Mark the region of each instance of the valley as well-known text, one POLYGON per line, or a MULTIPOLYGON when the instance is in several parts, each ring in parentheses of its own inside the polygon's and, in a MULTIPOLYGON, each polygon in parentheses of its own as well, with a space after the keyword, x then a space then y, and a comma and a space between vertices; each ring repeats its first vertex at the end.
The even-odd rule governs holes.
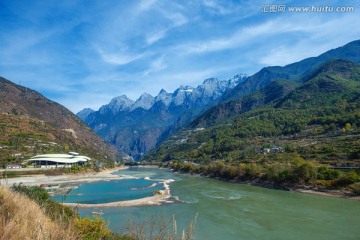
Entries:
POLYGON ((360 185, 360 33, 358 25, 360 2, 356 0, 255 1, 217 0, 165 1, 146 0, 128 1, 73 1, 13 0, 0 3, 0 240, 36 239, 63 240, 263 240, 339 240, 359 239, 360 185))

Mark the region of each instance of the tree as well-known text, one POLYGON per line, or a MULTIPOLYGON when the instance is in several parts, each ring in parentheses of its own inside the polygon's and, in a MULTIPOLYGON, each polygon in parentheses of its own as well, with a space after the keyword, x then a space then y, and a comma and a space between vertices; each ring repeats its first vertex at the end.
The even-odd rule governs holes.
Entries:
POLYGON ((297 181, 301 183, 308 183, 316 179, 317 174, 315 166, 314 167, 312 163, 307 162, 302 164, 301 165, 294 168, 294 176, 297 181))

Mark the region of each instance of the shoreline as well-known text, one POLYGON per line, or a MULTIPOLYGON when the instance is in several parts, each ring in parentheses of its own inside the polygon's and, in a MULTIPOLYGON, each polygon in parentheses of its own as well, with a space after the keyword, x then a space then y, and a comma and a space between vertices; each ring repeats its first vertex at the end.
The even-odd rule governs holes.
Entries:
MULTIPOLYGON (((95 173, 67 174, 57 176, 35 175, 30 175, 3 180, 2 178, 0 181, 0 185, 11 186, 15 184, 21 184, 29 186, 40 186, 41 184, 58 185, 64 184, 65 185, 71 185, 86 182, 117 180, 123 179, 122 177, 112 174, 112 173, 129 167, 117 167, 119 168, 109 169, 95 173)), ((179 200, 172 196, 170 193, 169 183, 174 180, 166 180, 163 182, 164 190, 161 190, 159 194, 152 196, 139 199, 119 201, 107 203, 93 204, 69 203, 64 203, 62 204, 71 207, 98 208, 123 207, 146 206, 156 206, 178 202, 179 200)), ((320 191, 304 187, 304 188, 276 186, 268 182, 256 181, 237 181, 200 175, 201 174, 194 174, 201 177, 210 178, 231 183, 244 184, 277 190, 297 192, 299 193, 330 197, 335 197, 360 201, 360 196, 351 196, 339 191, 320 191)), ((58 193, 62 191, 65 192, 70 188, 67 187, 60 187, 56 192, 58 193)), ((191 174, 189 173, 185 173, 177 172, 181 174, 191 174)))
POLYGON ((173 170, 174 173, 194 175, 201 177, 214 179, 215 180, 223 181, 236 184, 245 184, 253 186, 265 188, 275 190, 295 192, 304 194, 308 194, 327 197, 331 197, 347 199, 353 200, 360 201, 360 196, 358 195, 351 195, 344 193, 339 190, 328 190, 324 189, 324 191, 314 190, 316 189, 311 188, 311 186, 304 186, 304 188, 300 188, 293 186, 283 186, 279 185, 277 186, 270 182, 260 181, 255 180, 249 181, 231 180, 218 177, 214 177, 198 174, 194 174, 186 172, 174 171, 173 170))
MULTIPOLYGON (((11 186, 18 184, 21 184, 27 186, 39 186, 43 184, 54 185, 67 185, 67 186, 80 183, 85 183, 101 181, 119 180, 124 179, 123 177, 111 174, 114 172, 129 168, 124 166, 125 167, 119 167, 112 169, 107 169, 103 171, 94 173, 66 174, 61 175, 57 176, 47 176, 43 174, 29 175, 6 179, 0 179, 0 185, 11 186)), ((159 194, 152 196, 138 199, 121 201, 112 202, 108 203, 94 204, 68 203, 62 203, 63 205, 71 207, 101 208, 110 207, 122 207, 145 206, 155 206, 177 202, 178 200, 172 196, 171 197, 169 183, 175 180, 168 179, 162 182, 165 190, 160 190, 159 194)), ((66 192, 69 188, 65 186, 59 188, 54 192, 66 192)))
POLYGON ((138 199, 121 201, 106 203, 93 204, 75 203, 63 203, 63 205, 71 207, 97 208, 123 207, 145 206, 158 206, 164 204, 168 204, 177 202, 178 200, 171 196, 170 191, 169 183, 173 181, 174 180, 164 180, 166 181, 162 182, 165 190, 161 190, 160 193, 153 196, 138 199))
POLYGON ((318 191, 311 189, 292 189, 289 191, 299 192, 299 193, 315 195, 321 196, 332 197, 348 199, 360 201, 360 196, 351 196, 345 195, 340 192, 326 192, 318 191))
POLYGON ((54 176, 48 176, 44 174, 28 175, 5 179, 0 179, 0 185, 11 186, 16 184, 20 184, 28 186, 39 186, 42 184, 47 184, 51 185, 58 184, 64 184, 88 182, 93 182, 107 180, 115 180, 122 179, 120 176, 112 175, 112 173, 121 170, 129 168, 127 167, 119 167, 112 169, 107 169, 100 172, 85 173, 69 174, 65 174, 54 176))

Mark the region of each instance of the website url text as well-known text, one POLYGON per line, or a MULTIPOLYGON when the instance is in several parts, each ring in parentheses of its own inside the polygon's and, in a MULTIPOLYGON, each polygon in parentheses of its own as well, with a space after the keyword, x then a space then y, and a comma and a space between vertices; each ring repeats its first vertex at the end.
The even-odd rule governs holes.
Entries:
POLYGON ((355 7, 351 6, 330 6, 326 5, 318 6, 288 6, 281 4, 263 4, 261 8, 261 11, 265 13, 275 13, 296 12, 316 12, 314 13, 321 12, 340 12, 344 13, 351 12, 355 12, 355 7))

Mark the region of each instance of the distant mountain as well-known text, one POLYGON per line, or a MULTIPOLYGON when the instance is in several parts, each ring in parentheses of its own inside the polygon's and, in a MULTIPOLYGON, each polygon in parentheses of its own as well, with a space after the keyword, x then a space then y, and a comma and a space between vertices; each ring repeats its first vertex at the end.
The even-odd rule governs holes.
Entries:
MULTIPOLYGON (((17 85, 4 78, 0 77, 0 95, 1 131, 2 131, 1 142, 2 147, 9 153, 14 152, 30 155, 30 156, 37 152, 43 152, 54 151, 58 152, 75 151, 89 156, 97 161, 113 162, 127 155, 113 148, 106 145, 102 139, 98 136, 75 115, 70 111, 61 105, 46 98, 39 93, 35 91, 25 87, 17 85)), ((86 109, 83 113, 92 111, 86 109)))
POLYGON ((276 66, 270 67, 265 67, 255 74, 249 77, 234 88, 226 92, 220 100, 220 103, 212 108, 192 122, 192 126, 208 126, 215 125, 220 122, 234 116, 244 113, 253 109, 258 108, 286 94, 297 86, 313 76, 319 69, 318 67, 330 60, 339 58, 348 60, 356 63, 360 63, 360 39, 349 43, 344 46, 326 52, 316 57, 308 58, 298 62, 287 65, 283 67, 276 66))
POLYGON ((90 108, 86 108, 77 113, 77 115, 79 118, 83 120, 86 119, 87 116, 92 113, 96 111, 90 108))
POLYGON ((202 84, 195 88, 190 86, 181 86, 172 93, 168 93, 162 89, 157 96, 154 97, 146 93, 142 94, 136 101, 129 100, 125 95, 113 98, 110 103, 103 106, 97 111, 93 112, 83 110, 77 114, 80 117, 96 132, 108 142, 112 143, 119 149, 127 153, 135 159, 140 159, 142 155, 146 153, 164 140, 170 134, 176 129, 188 123, 199 114, 210 107, 228 90, 233 88, 248 77, 243 74, 239 74, 228 80, 219 80, 214 78, 206 79, 202 84))
POLYGON ((360 40, 356 40, 347 44, 343 46, 326 52, 322 54, 317 57, 308 58, 298 62, 287 65, 283 67, 277 66, 265 67, 255 74, 251 76, 243 82, 235 87, 233 90, 229 91, 222 97, 221 102, 227 102, 238 99, 250 93, 254 92, 267 86, 269 83, 278 79, 285 79, 297 82, 301 82, 302 81, 301 77, 305 74, 316 68, 327 61, 333 59, 343 59, 351 61, 356 63, 360 63, 360 40))
POLYGON ((105 113, 111 111, 113 115, 114 114, 118 114, 116 113, 123 111, 129 111, 134 102, 126 96, 124 95, 121 96, 113 98, 109 104, 103 106, 99 109, 100 113, 104 114, 105 113))
POLYGON ((292 81, 279 80, 272 82, 269 87, 247 96, 238 101, 220 105, 206 112, 185 128, 172 135, 157 148, 144 157, 145 161, 161 161, 184 160, 205 163, 222 160, 235 166, 240 163, 250 163, 259 162, 266 164, 300 156, 306 160, 315 160, 321 163, 344 166, 359 166, 360 160, 360 65, 346 60, 337 60, 327 61, 311 72, 299 77, 302 81, 297 81, 297 85, 286 85, 292 81), (279 155, 266 155, 260 154, 261 147, 282 146, 286 153, 279 155), (218 114, 223 116, 217 118, 218 114))
POLYGON ((295 82, 282 79, 279 79, 269 83, 266 88, 259 90, 244 97, 238 100, 219 104, 219 105, 213 107, 202 114, 193 121, 190 125, 192 127, 207 127, 221 123, 223 121, 236 116, 252 110, 263 106, 274 100, 284 96, 294 89, 295 89, 298 84, 295 82))

